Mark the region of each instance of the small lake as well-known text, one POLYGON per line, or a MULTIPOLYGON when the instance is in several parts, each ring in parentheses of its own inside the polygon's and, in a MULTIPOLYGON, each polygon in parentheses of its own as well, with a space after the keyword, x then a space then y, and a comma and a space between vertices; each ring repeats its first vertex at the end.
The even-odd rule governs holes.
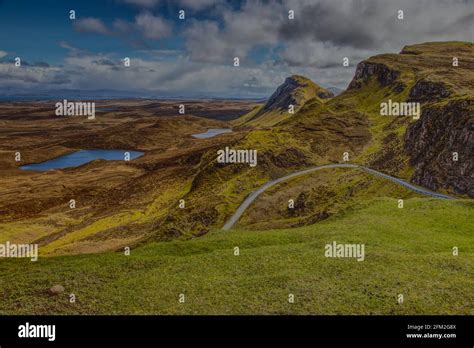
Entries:
POLYGON ((127 150, 81 150, 59 157, 44 162, 22 166, 19 168, 25 170, 44 171, 54 169, 58 169, 76 167, 98 159, 109 160, 124 160, 126 151, 130 154, 130 160, 140 157, 144 154, 143 152, 127 150))
POLYGON ((228 133, 232 132, 232 129, 226 129, 222 128, 212 129, 213 128, 209 129, 204 133, 193 134, 192 136, 199 139, 210 138, 219 135, 219 134, 228 133))

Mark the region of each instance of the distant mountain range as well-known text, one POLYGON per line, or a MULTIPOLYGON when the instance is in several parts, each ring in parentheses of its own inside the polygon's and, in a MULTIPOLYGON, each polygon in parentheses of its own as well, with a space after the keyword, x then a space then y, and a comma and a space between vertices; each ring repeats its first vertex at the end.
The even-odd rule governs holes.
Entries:
POLYGON ((12 92, 8 90, 0 90, 0 101, 36 101, 49 100, 72 99, 89 100, 112 99, 147 99, 176 100, 246 100, 265 101, 267 96, 261 95, 254 95, 244 96, 236 94, 220 97, 213 95, 202 94, 198 93, 192 94, 178 94, 169 92, 137 91, 99 90, 93 90, 89 91, 81 90, 58 90, 42 91, 38 93, 32 92, 12 92))
MULTIPOLYGON (((199 100, 249 100, 265 102, 268 98, 268 95, 258 94, 251 94, 247 96, 238 93, 224 96, 218 96, 211 94, 194 93, 178 94, 174 92, 142 90, 136 90, 124 91, 107 89, 93 90, 64 89, 58 90, 41 90, 40 92, 30 91, 13 91, 9 89, 4 89, 0 88, 0 101, 36 101, 49 100, 72 99, 90 100, 99 99, 147 99, 188 100, 192 99, 199 100)), ((331 87, 327 89, 336 95, 342 92, 342 89, 335 87, 331 87)))

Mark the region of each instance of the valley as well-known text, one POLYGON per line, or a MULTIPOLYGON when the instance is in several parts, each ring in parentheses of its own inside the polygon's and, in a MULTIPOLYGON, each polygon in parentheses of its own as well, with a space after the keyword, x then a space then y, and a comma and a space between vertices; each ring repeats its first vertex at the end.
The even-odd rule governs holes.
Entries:
MULTIPOLYGON (((178 106, 182 102, 122 101, 102 101, 103 107, 120 111, 104 111, 98 114, 96 120, 86 120, 79 117, 58 118, 54 113, 54 103, 3 104, 0 119, 4 130, 3 137, 9 142, 3 142, 0 151, 1 172, 2 180, 0 184, 0 241, 49 243, 76 230, 80 231, 92 224, 100 232, 113 237, 85 243, 79 252, 109 249, 132 240, 136 241, 152 228, 157 211, 175 203, 167 200, 174 195, 177 203, 180 191, 185 188, 194 168, 203 152, 229 139, 242 137, 245 132, 237 132, 205 139, 194 139, 192 135, 223 126, 226 122, 189 115, 178 115, 178 106), (23 166, 60 157, 84 149, 95 151, 106 149, 132 149, 143 152, 143 156, 130 161, 112 161, 96 160, 75 168, 41 171, 22 170, 23 166), (133 233, 126 232, 125 219, 136 226, 133 233), (69 203, 72 198, 76 201, 76 209, 70 209, 69 203), (17 152, 21 154, 21 161, 15 161, 17 152), (117 224, 111 223, 115 218, 120 227, 115 228, 117 224), (162 193, 171 195, 161 199, 162 193)), ((253 102, 205 102, 211 113, 220 110, 223 115, 234 115, 239 109, 243 113, 253 107, 253 102)), ((201 112, 201 103, 189 102, 188 112, 201 112)), ((86 232, 81 236, 86 237, 90 234, 86 232)))
POLYGON ((114 99, 97 101, 95 118, 56 116, 53 102, 2 102, 0 110, 0 242, 39 244, 39 261, 0 259, 0 313, 89 314, 474 314, 472 293, 474 252, 473 217, 474 207, 474 44, 454 41, 409 45, 398 54, 381 54, 359 62, 348 88, 337 96, 302 75, 289 76, 264 103, 250 100, 167 100, 114 99), (122 149, 144 154, 131 160, 97 159, 70 168, 34 171, 20 168, 84 151, 122 149), (334 242, 365 245, 365 261, 324 258, 324 246, 334 242), (389 103, 419 103, 417 115, 382 116, 381 104, 389 103), (64 285, 66 292, 56 297, 47 290, 56 284, 64 285), (80 306, 67 303, 68 292, 78 295, 80 306), (176 298, 184 292, 189 300, 182 306, 176 298), (395 301, 399 293, 407 295, 404 306, 395 301), (461 64, 452 69, 453 49, 461 64), (296 295, 296 303, 288 305, 288 293, 296 295), (459 255, 454 256, 452 248, 459 248, 459 255))

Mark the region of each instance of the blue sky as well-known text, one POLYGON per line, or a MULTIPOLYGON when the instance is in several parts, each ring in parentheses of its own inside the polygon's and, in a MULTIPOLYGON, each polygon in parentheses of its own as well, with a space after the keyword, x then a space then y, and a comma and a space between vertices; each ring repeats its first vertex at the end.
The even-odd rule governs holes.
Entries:
POLYGON ((423 0, 417 1, 399 0, 151 0, 0 0, 0 90, 4 93, 75 89, 91 91, 100 89, 137 92, 148 91, 154 95, 190 95, 257 97, 267 96, 290 74, 305 75, 324 87, 345 88, 352 77, 357 63, 373 54, 399 52, 404 45, 422 42, 453 40, 473 41, 474 6, 471 0, 423 0), (24 64, 19 68, 12 65, 14 57, 20 57, 24 64), (124 68, 122 60, 125 56, 131 58, 131 67, 124 68), (403 21, 397 20, 397 12, 400 8, 406 13, 403 21), (178 10, 185 10, 186 20, 178 20, 178 10), (240 68, 233 67, 233 57, 240 57, 240 68), (343 57, 350 58, 350 67, 342 67, 343 57), (69 10, 76 10, 76 20, 69 20, 69 10), (290 10, 295 12, 294 20, 287 17, 290 10))
MULTIPOLYGON (((102 52, 119 52, 124 55, 142 54, 126 42, 116 37, 99 35, 95 33, 81 33, 74 29, 74 22, 69 19, 69 11, 74 9, 78 20, 85 17, 93 17, 100 18, 105 24, 109 25, 117 18, 132 21, 139 10, 136 6, 113 0, 98 0, 68 1, 50 0, 36 1, 14 0, 4 0, 0 6, 0 21, 1 25, 0 40, 3 49, 12 55, 24 57, 28 61, 40 61, 52 64, 61 64, 66 53, 64 49, 58 43, 64 41, 97 53, 102 52)), ((152 48, 168 48, 173 49, 182 48, 184 42, 177 37, 158 41, 150 40, 145 41, 152 48)), ((158 13, 169 13, 171 9, 167 6, 161 6, 154 10, 158 13)), ((174 16, 169 16, 171 20, 174 16)))

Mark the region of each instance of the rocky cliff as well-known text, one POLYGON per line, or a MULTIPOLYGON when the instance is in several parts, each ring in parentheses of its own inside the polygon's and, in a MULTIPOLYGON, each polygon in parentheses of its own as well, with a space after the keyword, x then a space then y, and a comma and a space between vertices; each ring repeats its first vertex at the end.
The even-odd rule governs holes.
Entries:
POLYGON ((369 61, 363 61, 357 65, 356 71, 353 79, 349 85, 348 89, 359 89, 363 87, 363 83, 374 77, 376 78, 382 88, 383 87, 388 86, 394 83, 400 75, 399 71, 391 69, 386 65, 382 63, 373 62, 369 61))
POLYGON ((426 107, 419 121, 410 125, 405 134, 405 147, 410 157, 410 164, 416 167, 411 181, 434 190, 449 189, 458 194, 465 194, 474 198, 474 98, 451 100, 446 105, 426 107))
POLYGON ((353 98, 363 103, 363 96, 376 95, 379 99, 371 99, 372 105, 367 108, 373 113, 373 122, 377 123, 377 104, 390 99, 401 102, 419 102, 421 107, 421 116, 419 120, 399 119, 389 120, 372 135, 383 140, 375 152, 368 156, 370 165, 395 174, 405 172, 411 172, 411 181, 434 190, 444 190, 457 194, 474 196, 474 44, 466 42, 435 42, 404 47, 400 54, 385 54, 373 57, 358 64, 355 75, 348 88, 353 98), (457 152, 458 160, 452 159, 457 152))
POLYGON ((297 113, 303 106, 307 102, 310 100, 319 102, 323 102, 324 99, 328 99, 334 97, 333 93, 319 86, 309 79, 299 75, 294 75, 285 79, 284 83, 280 85, 263 106, 242 117, 236 124, 240 125, 263 126, 271 126, 275 125, 297 113), (292 114, 289 109, 292 104, 293 107, 292 114))
POLYGON ((318 86, 313 82, 305 77, 294 75, 295 76, 288 77, 283 84, 278 87, 276 91, 272 94, 263 108, 257 113, 257 117, 267 112, 276 111, 287 111, 289 105, 293 105, 296 109, 300 107, 308 100, 316 97, 322 99, 332 98, 334 94, 318 86))

